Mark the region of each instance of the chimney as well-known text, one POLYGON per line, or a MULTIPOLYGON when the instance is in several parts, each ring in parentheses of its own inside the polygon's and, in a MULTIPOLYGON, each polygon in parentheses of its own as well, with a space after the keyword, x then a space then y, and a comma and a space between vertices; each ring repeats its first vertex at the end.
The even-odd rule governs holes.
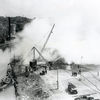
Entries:
POLYGON ((11 38, 11 21, 9 16, 8 18, 8 40, 12 39, 11 38))

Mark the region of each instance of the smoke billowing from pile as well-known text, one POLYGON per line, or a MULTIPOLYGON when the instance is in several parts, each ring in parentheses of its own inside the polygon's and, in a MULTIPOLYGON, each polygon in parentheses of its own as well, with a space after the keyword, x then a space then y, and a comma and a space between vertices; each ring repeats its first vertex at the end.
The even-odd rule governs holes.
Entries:
MULTIPOLYGON (((26 25, 24 29, 20 34, 20 37, 24 38, 23 39, 21 43, 17 45, 16 44, 16 48, 15 52, 17 53, 17 52, 21 55, 23 56, 24 62, 28 64, 29 62, 33 57, 33 53, 32 48, 35 47, 41 52, 43 46, 49 34, 49 33, 51 30, 53 23, 52 24, 48 18, 47 19, 45 18, 36 18, 36 19, 31 22, 31 23, 26 25)), ((43 52, 42 53, 43 57, 47 60, 49 61, 52 60, 56 60, 56 59, 61 57, 61 56, 56 48, 53 48, 46 46, 43 52)), ((36 56, 35 56, 36 58, 40 56, 36 53, 35 52, 36 56)))
POLYGON ((26 63, 28 63, 28 61, 32 59, 33 55, 31 50, 34 45, 40 52, 46 39, 51 29, 53 24, 55 23, 55 26, 50 38, 43 53, 43 56, 48 60, 55 60, 56 58, 63 57, 66 59, 66 62, 70 62, 75 61, 73 62, 80 63, 81 61, 81 56, 83 56, 82 64, 83 63, 94 63, 99 64, 99 60, 100 54, 99 52, 100 48, 99 43, 100 39, 100 35, 97 31, 96 33, 95 27, 91 29, 91 25, 89 30, 88 28, 85 33, 80 33, 83 29, 83 21, 81 18, 81 16, 77 17, 74 16, 74 20, 72 16, 71 14, 70 16, 57 19, 56 19, 52 21, 51 20, 50 18, 37 18, 31 22, 32 23, 26 25, 24 29, 20 34, 20 37, 24 38, 20 41, 20 42, 16 44, 14 49, 13 49, 11 53, 7 50, 0 56, 3 62, 5 62, 5 59, 8 59, 7 63, 8 63, 11 56, 12 58, 15 53, 15 56, 23 56, 23 59, 24 57, 26 63), (3 60, 4 54, 6 55, 6 58, 4 58, 3 60), (72 18, 70 18, 71 16, 72 18))
POLYGON ((72 15, 66 17, 55 19, 52 22, 50 18, 38 18, 32 22, 32 23, 27 26, 23 32, 23 34, 24 40, 22 44, 23 44, 22 48, 24 49, 28 49, 25 51, 30 51, 30 50, 32 47, 33 46, 37 47, 40 51, 41 50, 44 43, 48 35, 53 24, 54 22, 56 25, 46 46, 46 48, 53 48, 51 49, 46 49, 45 52, 43 52, 44 57, 51 60, 53 57, 51 53, 50 52, 54 50, 57 50, 59 53, 56 55, 60 55, 66 59, 66 61, 71 62, 73 61, 77 63, 81 63, 81 56, 83 56, 82 63, 92 63, 99 64, 100 52, 99 54, 100 48, 99 44, 100 40, 100 36, 99 32, 95 26, 96 24, 95 25, 90 23, 92 21, 88 22, 89 24, 90 25, 84 26, 84 21, 82 18, 82 16, 78 16, 78 17, 75 15, 70 14, 72 15), (73 18, 74 15, 74 20, 73 18), (88 26, 88 30, 87 28, 88 26))
MULTIPOLYGON (((36 46, 40 51, 42 47, 51 28, 54 23, 56 24, 52 34, 46 47, 49 48, 53 48, 53 50, 57 49, 60 54, 61 55, 69 62, 74 61, 77 63, 81 63, 81 56, 83 56, 82 63, 91 63, 100 64, 99 60, 100 58, 100 45, 99 47, 100 39, 100 5, 100 1, 98 0, 86 0, 82 1, 78 0, 77 1, 71 0, 42 0, 44 1, 36 0, 25 0, 27 1, 19 0, 12 0, 6 1, 8 0, 2 0, 4 1, 0 1, 0 14, 2 15, 9 16, 16 16, 20 15, 33 18, 35 16, 38 18, 35 20, 30 24, 26 25, 25 29, 20 34, 23 38, 22 42, 16 45, 14 51, 13 51, 16 55, 20 55, 27 56, 28 53, 33 46, 36 46)), ((10 57, 9 51, 5 51, 5 55, 1 53, 0 57, 3 58, 2 62, 6 59, 10 57), (3 57, 6 55, 6 58, 3 57)), ((44 54, 45 58, 48 53, 49 52, 45 53, 44 54)), ((6 61, 9 62, 9 61, 10 60, 6 61)))

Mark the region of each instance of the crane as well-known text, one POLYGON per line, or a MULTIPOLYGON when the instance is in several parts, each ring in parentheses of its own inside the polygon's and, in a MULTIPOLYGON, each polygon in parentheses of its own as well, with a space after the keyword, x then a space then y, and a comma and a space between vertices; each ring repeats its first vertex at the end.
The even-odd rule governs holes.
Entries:
POLYGON ((48 41, 50 37, 53 32, 53 30, 55 26, 55 24, 53 24, 53 25, 47 38, 41 50, 42 53, 45 48, 48 41))
MULTIPOLYGON (((38 60, 40 60, 40 56, 46 63, 47 66, 48 63, 48 62, 42 55, 43 50, 44 50, 49 39, 51 35, 52 32, 53 34, 53 30, 55 25, 54 23, 53 25, 46 40, 40 52, 39 51, 36 47, 34 47, 31 49, 33 52, 33 59, 34 60, 30 61, 30 66, 35 68, 32 69, 36 70, 37 68, 36 69, 37 61, 38 60), (36 61, 35 57, 35 53, 36 51, 39 55, 38 59, 36 61)), ((47 73, 46 66, 44 66, 45 68, 45 73, 46 71, 47 73)))

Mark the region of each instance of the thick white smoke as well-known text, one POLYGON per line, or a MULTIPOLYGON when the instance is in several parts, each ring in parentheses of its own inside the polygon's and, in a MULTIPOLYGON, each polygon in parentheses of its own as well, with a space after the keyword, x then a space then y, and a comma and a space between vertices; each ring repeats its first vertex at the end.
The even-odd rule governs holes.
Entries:
MULTIPOLYGON (((16 49, 13 51, 18 55, 27 55, 27 54, 33 46, 36 46, 40 51, 50 30, 54 22, 56 25, 48 43, 47 42, 47 47, 57 49, 60 53, 61 55, 65 57, 66 61, 70 61, 68 62, 74 61, 80 64, 81 60, 81 56, 83 56, 83 58, 82 62, 84 63, 94 63, 99 64, 100 55, 99 51, 100 51, 99 41, 100 43, 100 27, 99 29, 100 23, 100 1, 98 0, 86 0, 82 1, 78 0, 42 0, 44 1, 36 0, 8 0, 10 1, 5 0, 1 0, 0 3, 0 15, 11 16, 24 16, 34 18, 36 15, 37 19, 32 22, 31 24, 27 25, 26 26, 24 30, 20 34, 22 35, 23 39, 23 41, 19 43, 21 44, 16 45, 16 49)), ((8 56, 9 57, 10 53, 8 56)), ((2 60, 2 55, 1 58, 2 60)))
MULTIPOLYGON (((99 44, 100 40, 100 35, 98 31, 97 32, 96 27, 94 24, 90 26, 90 24, 86 26, 82 25, 85 23, 83 20, 82 16, 78 16, 74 15, 71 14, 70 16, 61 18, 54 20, 54 22, 56 25, 46 46, 48 48, 52 48, 57 49, 60 53, 61 55, 65 57, 66 61, 70 61, 68 62, 74 61, 77 63, 81 63, 81 56, 83 56, 82 64, 83 63, 94 63, 99 64, 100 52, 99 54, 100 48, 99 44), (73 18, 74 16, 74 20, 73 18), (87 28, 88 26, 88 30, 87 28)), ((32 22, 32 23, 27 26, 26 27, 24 31, 22 32, 24 39, 22 48, 23 48, 23 52, 26 48, 26 51, 25 52, 30 50, 32 47, 32 46, 36 46, 40 51, 46 39, 53 24, 49 18, 37 18, 37 19, 32 22), (24 45, 26 47, 23 47, 24 45), (28 48, 29 50, 27 50, 28 48), (29 45, 26 45, 27 44, 29 45)), ((45 57, 45 54, 44 55, 45 57)))

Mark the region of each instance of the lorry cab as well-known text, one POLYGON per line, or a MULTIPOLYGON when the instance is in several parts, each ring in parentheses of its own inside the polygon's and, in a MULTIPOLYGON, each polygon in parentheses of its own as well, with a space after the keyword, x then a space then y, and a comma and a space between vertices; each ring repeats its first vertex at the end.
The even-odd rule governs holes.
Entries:
POLYGON ((76 86, 74 84, 70 83, 68 83, 68 87, 67 90, 69 94, 77 94, 78 93, 76 89, 76 86))

